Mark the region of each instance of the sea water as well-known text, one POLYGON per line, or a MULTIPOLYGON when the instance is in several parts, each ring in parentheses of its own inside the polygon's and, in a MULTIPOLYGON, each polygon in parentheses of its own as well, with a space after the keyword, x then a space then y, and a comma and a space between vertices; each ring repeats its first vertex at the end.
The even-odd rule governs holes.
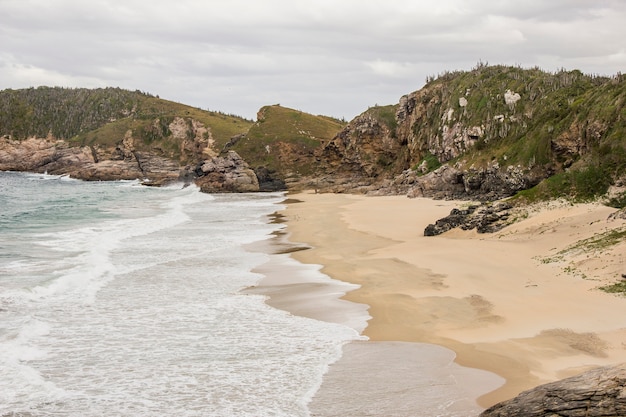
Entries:
POLYGON ((267 305, 263 296, 240 291, 258 282, 261 277, 250 271, 267 261, 268 255, 245 250, 244 245, 268 238, 282 226, 268 222, 268 216, 279 208, 283 197, 280 193, 207 195, 192 187, 147 188, 135 182, 83 182, 60 176, 0 172, 0 415, 47 416, 221 416, 309 416, 308 404, 329 365, 340 357, 343 344, 360 337, 352 327, 295 316, 267 305))

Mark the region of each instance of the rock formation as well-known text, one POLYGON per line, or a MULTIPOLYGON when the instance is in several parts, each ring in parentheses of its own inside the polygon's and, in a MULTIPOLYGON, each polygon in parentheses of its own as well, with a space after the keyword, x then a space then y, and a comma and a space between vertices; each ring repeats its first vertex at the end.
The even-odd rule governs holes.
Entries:
POLYGON ((453 209, 447 217, 437 220, 435 224, 429 224, 424 231, 424 236, 435 236, 441 234, 458 227, 464 230, 469 230, 476 229, 478 233, 492 233, 502 229, 511 223, 511 212, 513 206, 505 202, 497 202, 493 204, 471 205, 463 209, 453 209))
POLYGON ((590 165, 599 165, 612 177, 619 176, 623 168, 623 146, 611 138, 623 137, 624 122, 620 115, 626 93, 622 76, 613 79, 593 78, 576 71, 549 74, 538 69, 524 70, 520 68, 478 66, 474 71, 447 73, 429 82, 424 88, 401 97, 391 118, 386 110, 391 106, 373 108, 354 119, 324 148, 319 157, 321 190, 383 194, 407 193, 411 196, 489 201, 506 197, 534 186, 550 176, 572 169, 580 172, 590 165), (594 153, 603 153, 598 160, 594 153))
POLYGON ((275 105, 262 107, 255 122, 202 110, 119 89, 76 89, 46 88, 0 91, 0 145, 0 168, 66 174, 85 179, 142 178, 158 184, 182 177, 188 181, 200 173, 206 189, 257 189, 244 170, 232 177, 223 171, 230 163, 239 172, 241 165, 228 155, 219 163, 212 159, 231 149, 237 152, 256 174, 260 191, 313 188, 320 191, 378 194, 405 194, 416 197, 494 201, 533 187, 552 175, 572 173, 564 183, 565 192, 575 195, 580 184, 595 198, 624 173, 626 153, 622 139, 626 130, 623 115, 626 98, 626 84, 622 75, 611 78, 585 76, 579 71, 544 72, 539 69, 479 65, 471 72, 449 72, 431 80, 421 89, 401 97, 396 105, 372 107, 348 123, 275 105), (595 170, 591 179, 582 175, 589 166, 595 170), (216 187, 221 177, 230 185, 216 187))
POLYGON ((540 386, 524 392, 512 399, 495 405, 481 413, 480 417, 576 417, 580 416, 591 417, 609 417, 626 416, 626 364, 614 366, 598 368, 573 377, 540 386))
POLYGON ((198 166, 195 171, 198 178, 194 181, 203 192, 211 193, 224 192, 255 192, 259 191, 259 183, 256 175, 253 170, 249 168, 248 164, 234 151, 228 151, 225 157, 214 157, 205 161, 198 166))
POLYGON ((491 201, 511 196, 518 192, 532 187, 545 178, 546 171, 542 169, 538 171, 525 169, 520 166, 508 166, 502 169, 497 162, 482 168, 463 169, 456 166, 444 165, 437 169, 424 175, 420 175, 418 171, 410 170, 406 171, 396 179, 396 183, 407 189, 407 195, 412 198, 417 197, 427 197, 439 199, 473 199, 483 201, 491 201))
POLYGON ((65 141, 52 138, 31 138, 19 141, 5 137, 0 139, 0 170, 26 171, 58 175, 65 174, 77 179, 102 181, 139 179, 148 185, 161 185, 177 181, 190 182, 195 181, 203 192, 259 192, 259 183, 255 174, 235 151, 230 151, 223 157, 214 156, 199 163, 195 170, 181 166, 175 160, 161 156, 147 150, 137 151, 133 145, 132 135, 128 134, 112 149, 85 146, 79 147, 71 146, 65 141))
POLYGON ((32 172, 69 175, 74 178, 86 180, 105 180, 140 179, 156 185, 178 180, 180 173, 180 168, 178 164, 170 159, 162 157, 150 152, 138 152, 128 145, 128 141, 117 146, 114 150, 109 152, 98 148, 85 146, 79 147, 70 146, 66 141, 50 138, 31 138, 21 141, 13 140, 6 137, 0 139, 0 170, 28 171, 32 172))

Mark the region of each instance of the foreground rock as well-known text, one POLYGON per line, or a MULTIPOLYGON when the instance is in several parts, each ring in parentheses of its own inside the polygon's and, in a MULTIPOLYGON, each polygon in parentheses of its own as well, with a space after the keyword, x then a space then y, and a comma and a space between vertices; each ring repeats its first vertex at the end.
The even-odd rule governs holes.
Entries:
POLYGON ((441 219, 437 220, 435 224, 429 224, 424 231, 424 236, 435 236, 446 232, 454 228, 459 227, 464 230, 469 230, 476 229, 478 233, 493 233, 502 229, 511 223, 511 211, 514 207, 510 204, 505 202, 497 202, 493 204, 472 205, 464 209, 453 209, 449 215, 441 219))
POLYGON ((495 405, 481 413, 480 417, 537 417, 541 416, 568 417, 584 416, 589 417, 626 416, 626 363, 617 366, 600 368, 563 380, 543 385, 524 392, 512 399, 495 405))

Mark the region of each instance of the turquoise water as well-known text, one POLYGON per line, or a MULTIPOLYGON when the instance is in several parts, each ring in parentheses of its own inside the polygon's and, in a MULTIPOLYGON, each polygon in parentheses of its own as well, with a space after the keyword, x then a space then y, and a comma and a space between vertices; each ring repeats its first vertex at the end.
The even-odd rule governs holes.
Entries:
POLYGON ((268 238, 282 226, 268 222, 268 215, 281 208, 282 194, 207 195, 192 187, 150 188, 131 182, 79 182, 66 177, 0 172, 0 376, 0 415, 27 413, 31 416, 309 416, 307 404, 319 386, 323 373, 340 355, 344 342, 359 338, 357 331, 347 326, 298 317, 267 306, 260 295, 245 294, 239 291, 262 278, 251 271, 268 260, 268 255, 246 251, 243 245, 268 238))

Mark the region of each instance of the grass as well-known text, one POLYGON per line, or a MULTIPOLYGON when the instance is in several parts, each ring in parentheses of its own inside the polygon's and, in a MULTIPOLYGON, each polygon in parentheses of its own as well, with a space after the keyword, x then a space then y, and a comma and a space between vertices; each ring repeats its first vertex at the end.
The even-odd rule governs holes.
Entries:
POLYGON ((0 90, 0 124, 4 134, 9 134, 18 139, 33 136, 45 137, 51 134, 57 138, 68 140, 71 144, 110 147, 114 146, 121 141, 130 129, 135 140, 135 146, 140 149, 149 147, 175 159, 181 156, 181 144, 173 140, 167 126, 177 117, 184 119, 191 128, 193 119, 210 129, 216 148, 220 149, 235 135, 247 132, 253 122, 240 117, 203 110, 159 98, 146 93, 115 88, 93 89, 80 89, 40 87, 18 90, 0 90))
POLYGON ((581 252, 585 253, 590 252, 601 251, 620 243, 626 239, 626 228, 614 229, 577 242, 558 252, 554 258, 555 260, 562 259, 563 256, 569 253, 576 252, 581 252))
POLYGON ((253 167, 264 166, 270 170, 294 173, 300 175, 311 175, 315 170, 313 154, 318 148, 332 139, 346 124, 342 121, 325 116, 317 116, 277 105, 263 107, 259 112, 259 120, 249 130, 245 139, 238 142, 233 148, 253 167))
POLYGON ((501 166, 518 165, 529 170, 535 167, 556 172, 564 172, 569 165, 577 165, 569 172, 527 196, 532 201, 568 195, 577 201, 586 201, 606 192, 611 180, 625 173, 626 151, 626 83, 621 78, 612 80, 608 78, 584 75, 579 70, 548 73, 537 68, 529 69, 514 67, 478 65, 473 71, 447 73, 428 84, 428 90, 422 90, 422 102, 435 110, 426 114, 413 128, 414 135, 425 138, 440 138, 443 127, 460 123, 464 127, 481 126, 486 133, 459 158, 451 161, 478 168, 484 167, 496 160, 501 166), (580 139, 580 150, 569 157, 555 152, 553 140, 562 136, 580 139), (507 89, 519 93, 522 98, 514 105, 507 105, 502 97, 507 89), (593 158, 601 145, 611 151, 598 159, 593 158), (452 118, 441 118, 449 109, 454 110, 452 118), (467 106, 460 108, 459 98, 467 99, 467 106))
POLYGON ((134 144, 137 149, 159 149, 165 156, 176 159, 181 158, 180 144, 172 142, 171 133, 168 126, 175 118, 180 117, 187 121, 190 129, 187 135, 192 135, 191 120, 197 120, 210 130, 215 150, 219 151, 232 136, 244 133, 248 130, 252 123, 243 119, 230 117, 183 106, 176 103, 165 102, 148 105, 147 111, 143 110, 138 116, 125 118, 108 123, 96 129, 82 133, 70 139, 72 143, 91 146, 98 145, 108 147, 114 146, 123 139, 127 131, 131 130, 135 140, 134 144))
POLYGON ((436 156, 429 152, 427 152, 421 161, 413 167, 413 170, 418 170, 418 168, 424 164, 424 171, 419 173, 419 175, 424 175, 435 170, 441 166, 441 164, 436 156))
POLYGON ((626 281, 621 281, 610 285, 599 287, 599 289, 605 292, 610 293, 614 293, 624 295, 626 295, 626 281))
POLYGON ((392 137, 395 137, 395 132, 397 125, 396 114, 398 106, 396 105, 389 105, 385 106, 378 106, 370 107, 366 112, 378 120, 389 128, 392 137))

